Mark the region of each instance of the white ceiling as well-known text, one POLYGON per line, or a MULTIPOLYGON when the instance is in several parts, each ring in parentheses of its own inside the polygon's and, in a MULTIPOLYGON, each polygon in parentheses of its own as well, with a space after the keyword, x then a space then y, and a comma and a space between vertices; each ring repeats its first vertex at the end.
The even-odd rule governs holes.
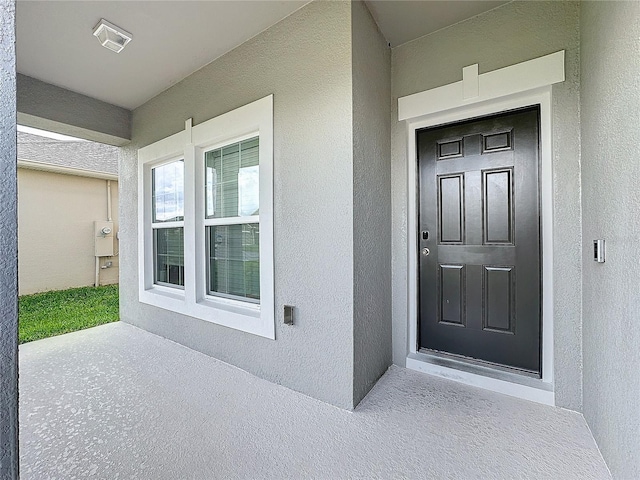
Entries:
POLYGON ((446 27, 460 22, 509 2, 510 0, 495 1, 477 0, 452 0, 446 1, 424 0, 366 0, 369 8, 379 27, 392 47, 397 46, 446 27))
MULTIPOLYGON (((309 0, 210 1, 37 1, 17 0, 17 69, 21 73, 49 83, 129 109, 135 108, 200 68, 286 17, 304 5, 309 0), (100 46, 92 31, 102 17, 134 35, 133 39, 123 52, 116 54, 100 46)), ((382 32, 393 47, 471 17, 507 2, 503 1, 465 0, 441 1, 394 1, 368 0, 368 5, 382 32)))
POLYGON ((286 17, 305 4, 308 0, 294 1, 35 1, 18 0, 17 5, 17 69, 22 74, 129 109, 135 108, 200 68, 286 17), (133 41, 118 55, 102 47, 91 32, 102 17, 133 35, 133 41))

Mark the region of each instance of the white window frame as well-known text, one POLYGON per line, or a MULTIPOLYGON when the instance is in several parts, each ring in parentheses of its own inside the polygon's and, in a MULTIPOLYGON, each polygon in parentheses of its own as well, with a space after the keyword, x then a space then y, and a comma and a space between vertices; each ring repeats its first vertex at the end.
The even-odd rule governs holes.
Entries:
POLYGON ((139 301, 151 305, 185 315, 275 340, 273 216, 273 94, 193 127, 191 118, 186 121, 184 130, 138 150, 138 191, 139 217, 138 221, 139 301), (260 277, 260 302, 256 303, 239 299, 207 295, 207 267, 208 255, 205 237, 205 225, 211 222, 205 220, 205 173, 204 156, 205 152, 251 138, 259 136, 259 187, 260 211, 258 216, 222 219, 230 224, 259 223, 260 277), (151 170, 155 167, 178 159, 184 159, 185 168, 184 181, 184 289, 175 288, 154 284, 153 253, 151 170))

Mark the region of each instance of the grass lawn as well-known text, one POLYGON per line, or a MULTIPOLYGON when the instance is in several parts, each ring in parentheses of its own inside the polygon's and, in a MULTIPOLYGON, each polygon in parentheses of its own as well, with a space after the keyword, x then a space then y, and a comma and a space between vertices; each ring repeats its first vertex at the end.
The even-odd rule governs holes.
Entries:
POLYGON ((19 343, 23 343, 88 328, 119 320, 118 284, 109 286, 76 288, 62 291, 54 291, 22 296, 19 299, 19 343))

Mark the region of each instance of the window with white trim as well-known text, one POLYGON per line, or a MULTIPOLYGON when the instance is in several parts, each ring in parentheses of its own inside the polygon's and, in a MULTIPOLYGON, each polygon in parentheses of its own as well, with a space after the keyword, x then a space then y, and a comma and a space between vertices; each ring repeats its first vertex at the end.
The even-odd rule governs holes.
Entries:
POLYGON ((269 96, 195 126, 188 119, 184 130, 139 150, 139 297, 141 302, 222 325, 270 338, 275 338, 273 268, 273 97, 269 96))

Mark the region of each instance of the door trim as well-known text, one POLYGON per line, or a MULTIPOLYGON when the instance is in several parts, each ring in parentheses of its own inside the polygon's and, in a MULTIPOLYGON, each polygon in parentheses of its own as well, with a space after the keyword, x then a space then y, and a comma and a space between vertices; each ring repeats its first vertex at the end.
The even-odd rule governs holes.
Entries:
MULTIPOLYGON (((542 403, 554 405, 553 304, 553 188, 552 163, 552 84, 562 82, 564 78, 564 61, 558 63, 559 58, 564 59, 564 51, 553 54, 448 85, 399 99, 399 121, 405 120, 407 131, 408 185, 407 213, 408 331, 408 354, 405 367, 422 371, 483 388, 542 403), (542 378, 532 382, 529 378, 526 385, 520 385, 511 379, 507 380, 493 378, 481 373, 462 372, 459 367, 437 365, 429 355, 418 351, 418 228, 418 206, 416 130, 470 119, 535 105, 540 107, 540 186, 542 297, 542 378), (463 83, 479 82, 478 96, 471 98, 464 98, 470 88, 462 88, 463 83), (436 93, 439 99, 436 106, 424 101, 431 96, 436 93), (499 80, 494 84, 487 82, 495 72, 500 72, 499 80), (448 87, 449 99, 437 93, 448 87), (538 75, 542 62, 545 66, 546 75, 538 75), (536 84, 529 81, 533 77, 540 79, 536 84)), ((470 70, 465 67, 464 74, 470 70)))

